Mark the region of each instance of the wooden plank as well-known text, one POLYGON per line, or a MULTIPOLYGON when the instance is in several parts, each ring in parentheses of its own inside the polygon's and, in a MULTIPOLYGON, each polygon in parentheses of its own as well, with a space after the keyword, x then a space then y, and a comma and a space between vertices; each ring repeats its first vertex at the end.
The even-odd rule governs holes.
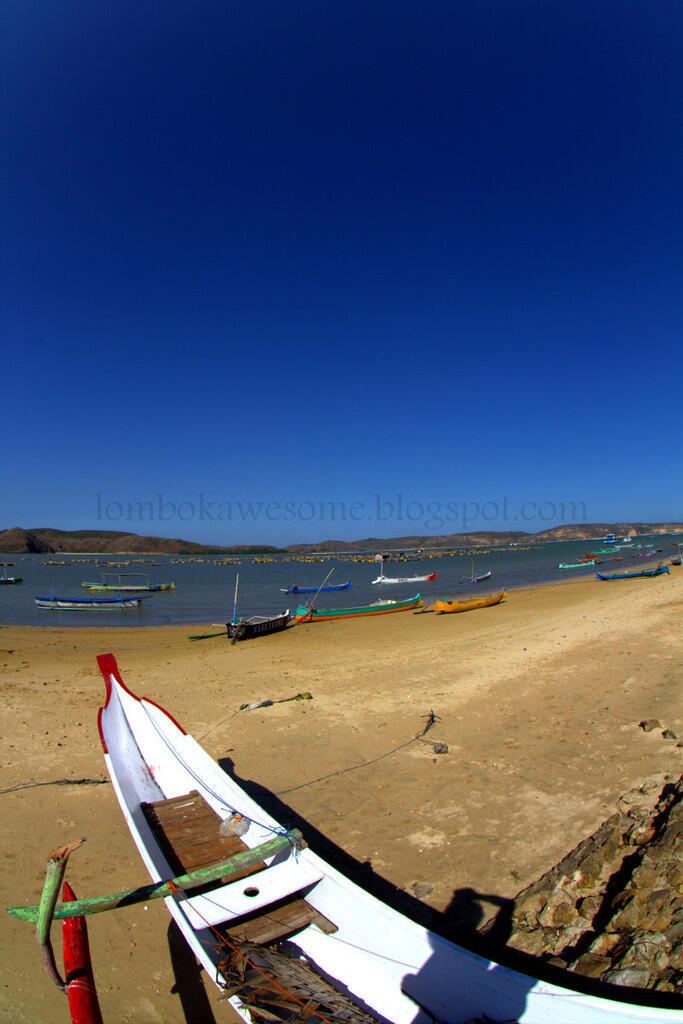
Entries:
POLYGON ((253 916, 245 917, 227 928, 227 934, 231 941, 238 943, 246 941, 262 944, 274 941, 303 928, 310 924, 318 913, 303 900, 298 897, 273 905, 253 916))
MULTIPOLYGON (((223 836, 219 831, 221 820, 196 790, 188 794, 162 801, 142 804, 142 811, 175 875, 187 873, 219 862, 248 849, 238 836, 223 836)), ((224 877, 223 881, 234 881, 265 869, 266 863, 262 861, 252 867, 246 868, 224 877)))
MULTIPOLYGON (((249 848, 236 836, 224 836, 219 832, 220 818, 196 790, 181 796, 142 805, 143 812, 175 874, 186 873, 221 861, 249 848)), ((263 944, 292 933, 314 923, 327 934, 337 931, 337 926, 317 911, 303 899, 295 895, 273 903, 235 922, 225 932, 234 942, 247 941, 263 944)), ((245 868, 222 878, 224 884, 265 870, 267 866, 263 860, 254 866, 245 868)))

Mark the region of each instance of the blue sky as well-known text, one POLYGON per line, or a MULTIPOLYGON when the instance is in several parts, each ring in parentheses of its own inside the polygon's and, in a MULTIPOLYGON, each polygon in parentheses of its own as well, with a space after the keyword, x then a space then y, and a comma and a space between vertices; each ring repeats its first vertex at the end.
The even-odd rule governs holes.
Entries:
POLYGON ((679 2, 494 2, 490 4, 381 2, 53 3, 10 0, 3 6, 2 133, 2 526, 123 529, 221 544, 459 532, 464 529, 543 529, 575 517, 595 521, 680 519, 683 214, 683 9, 679 2))

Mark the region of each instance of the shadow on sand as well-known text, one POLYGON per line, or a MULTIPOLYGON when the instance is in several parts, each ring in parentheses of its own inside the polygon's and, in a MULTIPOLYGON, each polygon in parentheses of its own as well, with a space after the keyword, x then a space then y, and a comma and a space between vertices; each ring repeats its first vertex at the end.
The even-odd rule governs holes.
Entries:
MULTIPOLYGON (((221 768, 270 815, 288 828, 299 828, 307 841, 320 857, 355 883, 393 909, 432 932, 432 954, 417 974, 405 976, 402 987, 407 995, 420 1007, 434 1018, 466 1020, 487 1013, 490 1019, 515 1020, 524 1012, 529 991, 539 979, 576 991, 625 1002, 680 1008, 680 997, 673 998, 667 993, 629 991, 627 998, 623 989, 565 971, 507 946, 511 933, 514 900, 465 888, 455 890, 448 906, 443 912, 435 910, 375 873, 369 862, 360 862, 334 843, 278 797, 257 782, 240 778, 236 773, 232 759, 225 757, 218 761, 221 768), (455 943, 466 952, 460 960, 454 960, 448 943, 455 943), (482 928, 487 915, 484 905, 499 908, 482 928), (456 1007, 453 992, 459 993, 456 1007)), ((179 995, 187 1024, 216 1024, 204 987, 201 970, 173 921, 168 930, 169 947, 176 981, 173 991, 179 995)))
POLYGON ((179 996, 186 1024, 216 1024, 214 1016, 204 986, 201 967, 187 944, 174 919, 171 919, 167 934, 170 956, 175 979, 175 983, 171 991, 179 996))

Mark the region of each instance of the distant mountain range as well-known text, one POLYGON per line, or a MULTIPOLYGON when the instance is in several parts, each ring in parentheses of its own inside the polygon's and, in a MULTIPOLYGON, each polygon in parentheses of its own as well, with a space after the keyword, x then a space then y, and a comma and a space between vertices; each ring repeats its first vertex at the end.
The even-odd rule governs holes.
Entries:
POLYGON ((65 531, 49 528, 25 529, 18 527, 0 531, 0 551, 6 553, 204 554, 249 554, 368 551, 385 551, 391 549, 426 549, 503 546, 529 546, 548 542, 600 539, 611 533, 619 537, 669 533, 683 530, 683 523, 639 523, 616 523, 572 524, 532 533, 521 531, 497 531, 474 532, 435 536, 406 536, 391 538, 369 538, 353 541, 329 540, 312 544, 294 544, 285 548, 263 545, 208 546, 185 540, 142 536, 127 532, 89 530, 65 531))

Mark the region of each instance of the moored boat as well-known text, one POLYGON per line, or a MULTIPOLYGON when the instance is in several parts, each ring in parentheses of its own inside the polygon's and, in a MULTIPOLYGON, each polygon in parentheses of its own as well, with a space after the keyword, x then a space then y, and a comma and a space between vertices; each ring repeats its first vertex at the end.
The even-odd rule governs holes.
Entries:
POLYGON ((97 658, 106 686, 106 701, 97 719, 105 761, 123 816, 155 886, 180 874, 185 879, 163 888, 165 903, 192 952, 246 1024, 300 1017, 353 1024, 425 1024, 429 1022, 517 1021, 521 1024, 671 1024, 680 1020, 680 1010, 663 1006, 658 993, 594 984, 600 995, 580 991, 581 979, 566 971, 566 986, 513 970, 465 949, 412 921, 347 878, 286 829, 238 785, 160 705, 133 694, 122 680, 112 654, 97 658), (213 871, 213 880, 197 891, 186 873, 213 871), (226 860, 233 857, 251 860, 250 867, 238 870, 226 860))
POLYGON ((411 584, 432 581, 436 579, 436 573, 432 572, 431 574, 421 576, 401 577, 392 578, 381 575, 372 581, 372 584, 411 584))
POLYGON ((105 611, 139 607, 143 599, 139 597, 85 598, 62 598, 52 595, 48 596, 36 596, 34 600, 37 608, 52 610, 96 610, 105 611))
POLYGON ((7 585, 18 584, 24 581, 22 577, 7 576, 5 575, 0 578, 0 585, 7 585))
POLYGON ((423 605, 422 595, 418 593, 413 597, 402 600, 392 600, 378 601, 368 605, 346 608, 329 609, 301 606, 297 607, 295 617, 297 622, 322 621, 391 613, 411 610, 423 605))
POLYGON ((175 583, 149 584, 149 578, 146 574, 134 573, 126 573, 124 574, 103 574, 103 582, 84 582, 80 585, 90 591, 125 593, 149 593, 169 591, 175 589, 175 583), (108 583, 107 578, 116 577, 117 582, 108 583), (145 582, 136 582, 138 580, 145 582))
POLYGON ((597 571, 595 579, 605 581, 612 580, 655 577, 664 574, 668 574, 670 571, 668 566, 661 565, 656 568, 636 571, 608 574, 604 574, 597 571))
POLYGON ((585 568, 590 567, 595 565, 595 560, 582 562, 572 563, 559 563, 557 568, 562 570, 580 568, 585 568))
POLYGON ((295 585, 290 586, 286 588, 280 588, 282 593, 315 593, 347 590, 351 588, 351 582, 349 578, 345 583, 334 585, 318 587, 302 587, 295 585))
POLYGON ((481 574, 476 574, 474 568, 474 558, 471 559, 471 577, 462 577, 460 582, 468 582, 474 585, 484 581, 490 578, 492 574, 492 570, 489 570, 481 574))
POLYGON ((437 600, 435 604, 435 612, 440 614, 443 613, 457 613, 497 605, 506 597, 506 592, 503 588, 501 591, 483 598, 465 599, 449 599, 437 600))

